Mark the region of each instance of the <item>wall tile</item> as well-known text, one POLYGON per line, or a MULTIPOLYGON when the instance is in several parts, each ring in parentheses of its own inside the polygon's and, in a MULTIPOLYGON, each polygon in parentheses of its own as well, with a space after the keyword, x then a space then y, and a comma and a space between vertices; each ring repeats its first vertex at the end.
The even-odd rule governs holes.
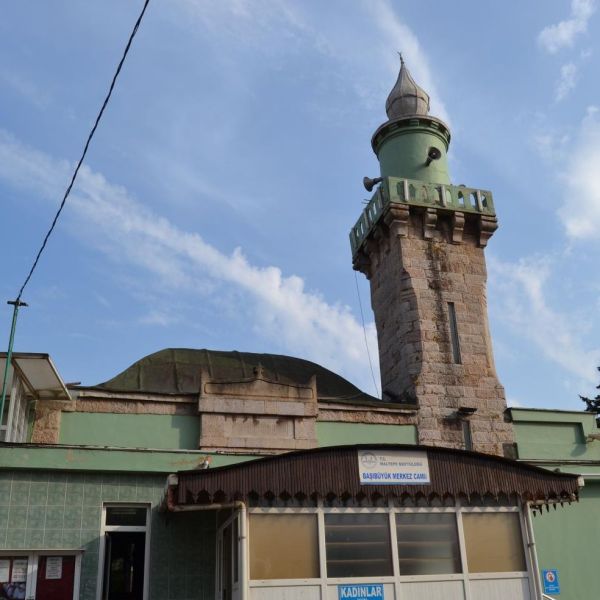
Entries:
POLYGON ((8 529, 6 537, 6 547, 13 549, 21 549, 25 548, 25 531, 24 527, 23 529, 8 529))
POLYGON ((44 532, 44 547, 51 549, 54 548, 60 548, 62 543, 62 529, 46 529, 44 532))
POLYGON ((30 506, 28 510, 27 521, 27 529, 44 529, 45 525, 46 513, 46 506, 30 506))
POLYGON ((95 529, 99 531, 101 526, 101 508, 93 506, 85 506, 83 510, 82 525, 80 526, 84 529, 95 529))
POLYGON ((44 529, 27 529, 25 537, 25 546, 28 548, 33 549, 44 548, 44 529))
POLYGON ((64 520, 65 508, 58 506, 54 507, 48 507, 46 513, 46 520, 45 529, 62 529, 64 526, 64 520))
POLYGON ((47 501, 48 487, 48 482, 32 482, 31 484, 29 501, 30 505, 46 505, 47 501))
POLYGON ((27 511, 28 513, 27 505, 23 506, 16 506, 12 505, 10 508, 9 517, 8 528, 21 529, 26 527, 27 519, 27 511))
POLYGON ((57 506, 65 504, 66 494, 66 483, 61 481, 59 482, 51 481, 48 486, 47 506, 57 506))
POLYGON ((82 518, 83 508, 78 506, 69 506, 65 508, 64 519, 64 529, 81 529, 82 523, 82 518))

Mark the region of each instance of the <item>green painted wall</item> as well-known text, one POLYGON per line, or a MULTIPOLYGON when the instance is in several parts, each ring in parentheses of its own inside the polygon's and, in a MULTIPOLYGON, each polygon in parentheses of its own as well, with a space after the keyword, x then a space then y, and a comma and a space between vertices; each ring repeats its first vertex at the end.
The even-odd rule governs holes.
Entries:
POLYGON ((392 443, 417 444, 417 436, 416 427, 409 425, 398 426, 394 425, 330 422, 317 422, 316 426, 317 436, 319 446, 347 445, 369 443, 392 443))
POLYGON ((559 461, 586 460, 600 460, 600 440, 586 440, 587 436, 599 433, 594 417, 592 413, 518 409, 512 408, 511 413, 519 455, 519 459, 546 459, 559 461))
POLYGON ((102 504, 108 502, 141 502, 151 504, 149 600, 201 600, 214 597, 215 537, 215 513, 207 512, 167 515, 158 511, 157 507, 162 497, 165 481, 164 476, 65 473, 47 472, 0 472, 0 549, 84 549, 81 576, 80 600, 95 600, 99 557, 99 546, 102 504))
POLYGON ((89 448, 18 445, 2 447, 0 454, 0 469, 42 469, 87 471, 142 472, 168 474, 181 470, 192 469, 202 463, 205 456, 211 455, 211 467, 223 466, 256 458, 250 455, 223 455, 197 451, 180 452, 116 449, 105 449, 89 448))
POLYGON ((450 180, 447 159, 447 141, 441 133, 423 125, 402 128, 388 134, 379 147, 377 153, 380 164, 380 172, 383 177, 388 176, 420 180, 425 182, 450 184, 450 180), (427 166, 425 165, 430 147, 434 147, 441 151, 441 158, 433 161, 427 166))
POLYGON ((139 448, 176 449, 197 449, 199 440, 199 420, 198 416, 129 414, 70 412, 63 412, 61 417, 60 444, 139 448))
POLYGON ((597 600, 599 596, 598 571, 598 540, 600 540, 600 483, 587 482, 581 493, 580 502, 543 513, 533 519, 540 570, 558 568, 561 588, 560 600, 597 600))

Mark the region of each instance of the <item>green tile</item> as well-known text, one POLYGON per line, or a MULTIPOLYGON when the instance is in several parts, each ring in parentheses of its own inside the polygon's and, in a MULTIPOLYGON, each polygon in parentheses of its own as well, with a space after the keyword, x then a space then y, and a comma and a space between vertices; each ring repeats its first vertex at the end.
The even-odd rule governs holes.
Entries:
POLYGON ((80 548, 80 530, 63 530, 62 535, 62 547, 70 549, 76 549, 80 548))
POLYGON ((38 506, 30 506, 28 510, 27 521, 27 525, 28 529, 45 529, 46 507, 38 506))
POLYGON ((66 498, 66 504, 71 505, 83 505, 84 484, 77 482, 73 483, 69 482, 67 485, 66 498))
POLYGON ((68 474, 67 479, 69 485, 82 485, 85 481, 86 476, 85 473, 75 472, 73 472, 68 474))
POLYGON ((29 501, 29 495, 30 483, 21 481, 13 481, 12 488, 10 503, 13 504, 27 505, 29 501))
POLYGON ((3 549, 7 547, 6 544, 7 529, 0 529, 0 549, 3 549))
POLYGON ((9 507, 5 506, 0 506, 0 529, 6 529, 8 525, 9 515, 9 507))
POLYGON ((119 497, 119 483, 102 483, 102 500, 105 502, 118 501, 119 497))
POLYGON ((6 547, 12 549, 20 549, 25 548, 25 529, 10 529, 7 531, 6 542, 6 547))
POLYGON ((86 506, 83 511, 82 525, 80 526, 84 529, 95 529, 99 530, 101 525, 101 508, 93 506, 86 506))
POLYGON ((0 506, 8 505, 10 504, 11 488, 11 482, 4 482, 0 484, 0 506))
POLYGON ((10 509, 8 520, 8 529, 17 529, 26 528, 27 520, 27 513, 28 511, 27 506, 16 506, 12 505, 10 509))
POLYGON ((136 485, 119 485, 119 501, 136 501, 136 485))
POLYGON ((48 478, 49 483, 54 483, 59 484, 66 483, 68 474, 64 472, 60 471, 53 471, 55 472, 50 472, 48 478))
POLYGON ((13 474, 13 481, 26 482, 30 483, 31 479, 31 473, 27 471, 14 471, 13 474))
POLYGON ((96 530, 90 530, 83 529, 81 532, 80 543, 87 553, 98 553, 99 545, 99 532, 96 530))
POLYGON ((47 501, 48 489, 48 482, 32 482, 30 490, 29 503, 31 505, 46 505, 47 501))
POLYGON ((65 508, 58 506, 55 507, 48 507, 46 513, 46 520, 45 529, 62 529, 64 525, 65 508))
POLYGON ((25 544, 27 548, 36 549, 44 547, 44 529, 27 529, 25 537, 25 544))
POLYGON ((29 474, 30 481, 35 482, 42 482, 46 483, 48 482, 49 474, 47 471, 36 471, 29 474))
POLYGON ((83 508, 78 506, 76 507, 66 507, 64 514, 64 529, 81 529, 82 518, 83 508))
POLYGON ((49 548, 60 548, 62 543, 62 529, 46 529, 44 532, 44 547, 49 548))
POLYGON ((101 483, 90 483, 86 482, 84 489, 84 505, 100 506, 102 503, 102 487, 101 483))
POLYGON ((62 482, 50 482, 48 488, 48 496, 47 502, 48 506, 56 506, 65 504, 66 492, 66 483, 62 482))

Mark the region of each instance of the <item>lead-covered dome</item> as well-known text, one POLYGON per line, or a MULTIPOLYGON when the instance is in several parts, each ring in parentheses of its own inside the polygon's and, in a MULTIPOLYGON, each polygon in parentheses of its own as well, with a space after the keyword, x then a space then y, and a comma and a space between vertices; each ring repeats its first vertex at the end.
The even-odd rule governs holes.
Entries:
POLYGON ((401 55, 400 56, 400 71, 397 80, 386 101, 386 112, 389 120, 393 120, 412 115, 427 115, 429 110, 430 101, 429 96, 414 80, 409 72, 401 55))

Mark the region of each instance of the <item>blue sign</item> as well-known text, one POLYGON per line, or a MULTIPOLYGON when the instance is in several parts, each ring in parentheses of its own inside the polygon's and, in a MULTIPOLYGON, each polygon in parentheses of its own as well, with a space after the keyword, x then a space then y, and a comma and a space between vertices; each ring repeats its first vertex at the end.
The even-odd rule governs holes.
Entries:
POLYGON ((384 584, 346 584, 344 585, 338 585, 338 600, 352 599, 384 600, 384 584))
POLYGON ((560 594, 560 586, 558 573, 557 569, 542 570, 542 576, 544 591, 545 594, 560 594))

